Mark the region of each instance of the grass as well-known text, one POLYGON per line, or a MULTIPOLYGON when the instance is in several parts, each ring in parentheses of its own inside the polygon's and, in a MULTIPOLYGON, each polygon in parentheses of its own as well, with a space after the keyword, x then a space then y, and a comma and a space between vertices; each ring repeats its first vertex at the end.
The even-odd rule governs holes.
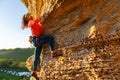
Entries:
POLYGON ((22 80, 22 78, 17 76, 12 75, 0 72, 0 80, 22 80))
POLYGON ((29 78, 16 76, 8 74, 2 73, 0 71, 0 80, 29 80, 29 78))
POLYGON ((10 74, 0 73, 0 80, 20 80, 18 79, 19 77, 14 76, 10 75, 12 76, 8 75, 10 74))

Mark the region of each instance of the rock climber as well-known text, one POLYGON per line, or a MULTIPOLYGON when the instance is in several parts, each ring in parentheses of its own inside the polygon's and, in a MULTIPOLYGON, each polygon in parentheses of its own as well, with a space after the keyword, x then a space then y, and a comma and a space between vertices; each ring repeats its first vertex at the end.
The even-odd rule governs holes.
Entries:
POLYGON ((37 66, 41 52, 43 44, 47 43, 50 47, 52 58, 53 56, 53 58, 61 55, 59 53, 58 55, 54 49, 54 37, 51 35, 43 35, 43 29, 42 31, 43 27, 41 23, 40 23, 39 19, 34 19, 34 17, 29 13, 25 14, 24 14, 22 18, 22 27, 21 25, 22 29, 29 28, 30 28, 31 34, 32 34, 29 38, 30 40, 29 41, 33 44, 35 48, 34 55, 35 59, 34 57, 33 70, 33 71, 31 75, 34 76, 38 75, 37 74, 37 70, 36 72, 37 69, 37 66))

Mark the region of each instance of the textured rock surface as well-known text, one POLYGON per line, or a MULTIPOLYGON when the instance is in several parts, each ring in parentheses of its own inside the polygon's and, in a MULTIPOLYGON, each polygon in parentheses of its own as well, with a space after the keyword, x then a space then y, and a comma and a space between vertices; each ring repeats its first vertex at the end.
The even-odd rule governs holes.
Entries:
MULTIPOLYGON (((44 47, 43 52, 41 58, 42 63, 41 64, 41 69, 38 74, 42 80, 119 80, 120 78, 120 0, 21 0, 25 5, 28 9, 28 12, 32 13, 34 17, 36 17, 40 18, 44 26, 44 34, 51 34, 55 36, 56 43, 55 44, 56 50, 60 50, 60 52, 64 53, 62 57, 55 58, 51 58, 49 50, 46 46, 44 47)), ((27 65, 32 64, 29 57, 27 64, 27 65)), ((29 69, 33 69, 31 68, 29 67, 29 69)))

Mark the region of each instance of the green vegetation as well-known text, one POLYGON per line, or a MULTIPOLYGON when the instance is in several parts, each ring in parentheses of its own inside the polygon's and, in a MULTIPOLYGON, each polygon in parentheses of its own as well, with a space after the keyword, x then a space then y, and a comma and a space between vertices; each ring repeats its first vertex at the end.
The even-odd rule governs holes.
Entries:
POLYGON ((16 48, 14 49, 4 49, 0 50, 0 60, 2 58, 3 59, 7 59, 11 60, 20 61, 21 62, 22 61, 26 61, 27 58, 33 54, 33 48, 16 48))
POLYGON ((32 55, 33 53, 33 48, 16 48, 14 49, 7 49, 9 50, 4 49, 0 50, 0 68, 3 67, 1 68, 15 67, 15 68, 18 67, 25 68, 25 63, 28 57, 32 55))
MULTIPOLYGON (((33 55, 33 53, 34 49, 32 48, 17 48, 13 49, 4 49, 0 50, 0 70, 6 70, 10 71, 8 70, 21 71, 28 71, 26 67, 25 68, 25 63, 28 57, 32 55, 33 55)), ((26 79, 21 79, 20 77, 12 75, 6 74, 2 72, 0 72, 0 80, 28 80, 25 78, 26 79)))
POLYGON ((0 80, 23 80, 23 79, 17 76, 7 74, 3 73, 0 72, 0 80))
POLYGON ((29 80, 29 78, 24 77, 20 77, 16 76, 3 73, 0 72, 0 80, 29 80))

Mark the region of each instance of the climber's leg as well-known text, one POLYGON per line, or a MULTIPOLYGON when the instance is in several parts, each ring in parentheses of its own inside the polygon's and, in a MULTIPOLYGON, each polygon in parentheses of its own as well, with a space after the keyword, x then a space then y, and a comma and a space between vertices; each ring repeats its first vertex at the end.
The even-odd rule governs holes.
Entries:
POLYGON ((49 45, 51 51, 54 51, 54 37, 50 35, 46 36, 41 36, 40 41, 40 45, 42 45, 46 43, 49 45))
POLYGON ((54 37, 51 35, 49 35, 45 37, 46 44, 47 42, 49 46, 51 51, 51 54, 53 58, 59 56, 63 55, 61 53, 55 52, 54 47, 54 37))
POLYGON ((42 46, 38 46, 40 47, 35 47, 34 54, 34 61, 33 70, 36 71, 37 69, 37 67, 40 55, 41 54, 42 46))
POLYGON ((51 36, 47 36, 47 42, 49 45, 51 51, 54 51, 54 37, 50 35, 51 36))
POLYGON ((42 46, 38 46, 40 47, 35 47, 34 54, 34 58, 33 69, 32 76, 36 78, 37 79, 38 79, 37 74, 36 70, 37 72, 37 67, 39 59, 40 54, 42 49, 42 46))

